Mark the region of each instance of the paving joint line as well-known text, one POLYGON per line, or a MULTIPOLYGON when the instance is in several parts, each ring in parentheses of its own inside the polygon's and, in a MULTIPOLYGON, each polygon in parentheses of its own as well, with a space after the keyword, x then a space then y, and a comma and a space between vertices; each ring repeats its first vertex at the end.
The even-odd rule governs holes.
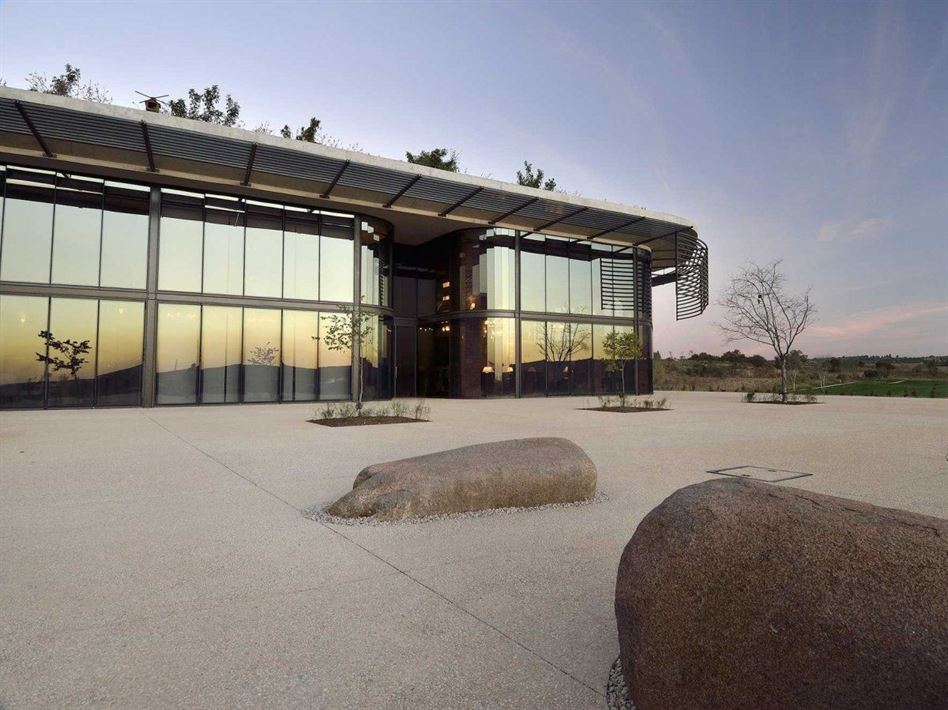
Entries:
MULTIPOLYGON (((349 542, 413 582, 473 619, 491 629, 505 639, 589 690, 598 696, 605 697, 603 692, 596 689, 506 633, 493 624, 475 614, 413 576, 393 563, 334 528, 320 521, 314 522, 349 542)), ((278 495, 237 471, 151 417, 146 413, 147 418, 165 431, 232 473, 300 514, 304 512, 278 495)))

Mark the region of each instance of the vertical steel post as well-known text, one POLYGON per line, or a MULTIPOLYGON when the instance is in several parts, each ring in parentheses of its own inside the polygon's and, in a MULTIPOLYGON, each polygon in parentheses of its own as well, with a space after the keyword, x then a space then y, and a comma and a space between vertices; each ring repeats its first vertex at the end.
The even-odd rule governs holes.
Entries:
MULTIPOLYGON (((355 329, 355 333, 360 333, 362 328, 361 307, 361 215, 355 214, 353 225, 353 248, 354 252, 353 267, 353 314, 355 329)), ((358 375, 360 360, 362 356, 360 338, 353 337, 352 345, 351 396, 353 401, 358 401, 362 384, 358 375)))
POLYGON ((521 254, 520 250, 521 240, 521 234, 520 230, 515 230, 515 272, 514 276, 515 286, 515 367, 514 371, 515 381, 515 398, 520 398, 522 394, 521 374, 522 370, 521 362, 522 358, 521 341, 521 281, 520 277, 521 263, 521 254))
POLYGON ((150 193, 147 255, 146 290, 144 336, 142 407, 154 407, 156 402, 156 376, 157 302, 159 235, 161 200, 161 189, 153 186, 150 193))

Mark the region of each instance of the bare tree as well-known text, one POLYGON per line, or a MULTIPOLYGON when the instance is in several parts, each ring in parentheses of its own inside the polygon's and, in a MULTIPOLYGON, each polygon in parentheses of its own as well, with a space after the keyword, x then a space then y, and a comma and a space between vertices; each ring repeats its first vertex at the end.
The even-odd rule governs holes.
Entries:
POLYGON ((716 324, 730 342, 747 340, 769 346, 774 350, 781 375, 781 402, 787 402, 787 360, 796 339, 813 322, 816 309, 810 300, 809 289, 801 295, 788 293, 785 287, 785 276, 780 268, 781 260, 762 266, 750 262, 731 280, 719 303, 726 311, 723 322, 716 324))
POLYGON ((556 372, 562 373, 574 355, 587 351, 591 337, 590 328, 578 324, 550 323, 543 329, 537 331, 536 345, 546 361, 554 366, 556 372))
POLYGON ((359 344, 360 355, 356 362, 356 374, 359 384, 356 405, 357 413, 360 414, 363 407, 363 393, 364 389, 363 364, 368 350, 367 346, 372 343, 375 330, 376 315, 362 311, 357 312, 352 306, 339 305, 340 313, 330 316, 326 331, 320 338, 327 348, 334 351, 351 352, 356 342, 359 344))

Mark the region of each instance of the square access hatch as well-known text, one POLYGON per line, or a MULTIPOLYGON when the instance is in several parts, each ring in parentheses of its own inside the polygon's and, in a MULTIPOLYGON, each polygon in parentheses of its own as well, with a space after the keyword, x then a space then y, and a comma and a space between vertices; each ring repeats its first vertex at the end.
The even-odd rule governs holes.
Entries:
POLYGON ((810 476, 814 474, 752 465, 741 465, 737 466, 707 471, 709 473, 727 476, 745 478, 772 483, 785 481, 810 476))

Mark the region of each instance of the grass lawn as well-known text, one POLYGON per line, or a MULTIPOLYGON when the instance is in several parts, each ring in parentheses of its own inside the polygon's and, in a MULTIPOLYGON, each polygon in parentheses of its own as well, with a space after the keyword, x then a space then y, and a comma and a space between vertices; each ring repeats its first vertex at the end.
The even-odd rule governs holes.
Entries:
POLYGON ((948 380, 928 379, 893 379, 889 380, 862 380, 854 382, 831 385, 823 387, 812 387, 811 392, 830 395, 893 396, 904 396, 948 398, 948 380))

